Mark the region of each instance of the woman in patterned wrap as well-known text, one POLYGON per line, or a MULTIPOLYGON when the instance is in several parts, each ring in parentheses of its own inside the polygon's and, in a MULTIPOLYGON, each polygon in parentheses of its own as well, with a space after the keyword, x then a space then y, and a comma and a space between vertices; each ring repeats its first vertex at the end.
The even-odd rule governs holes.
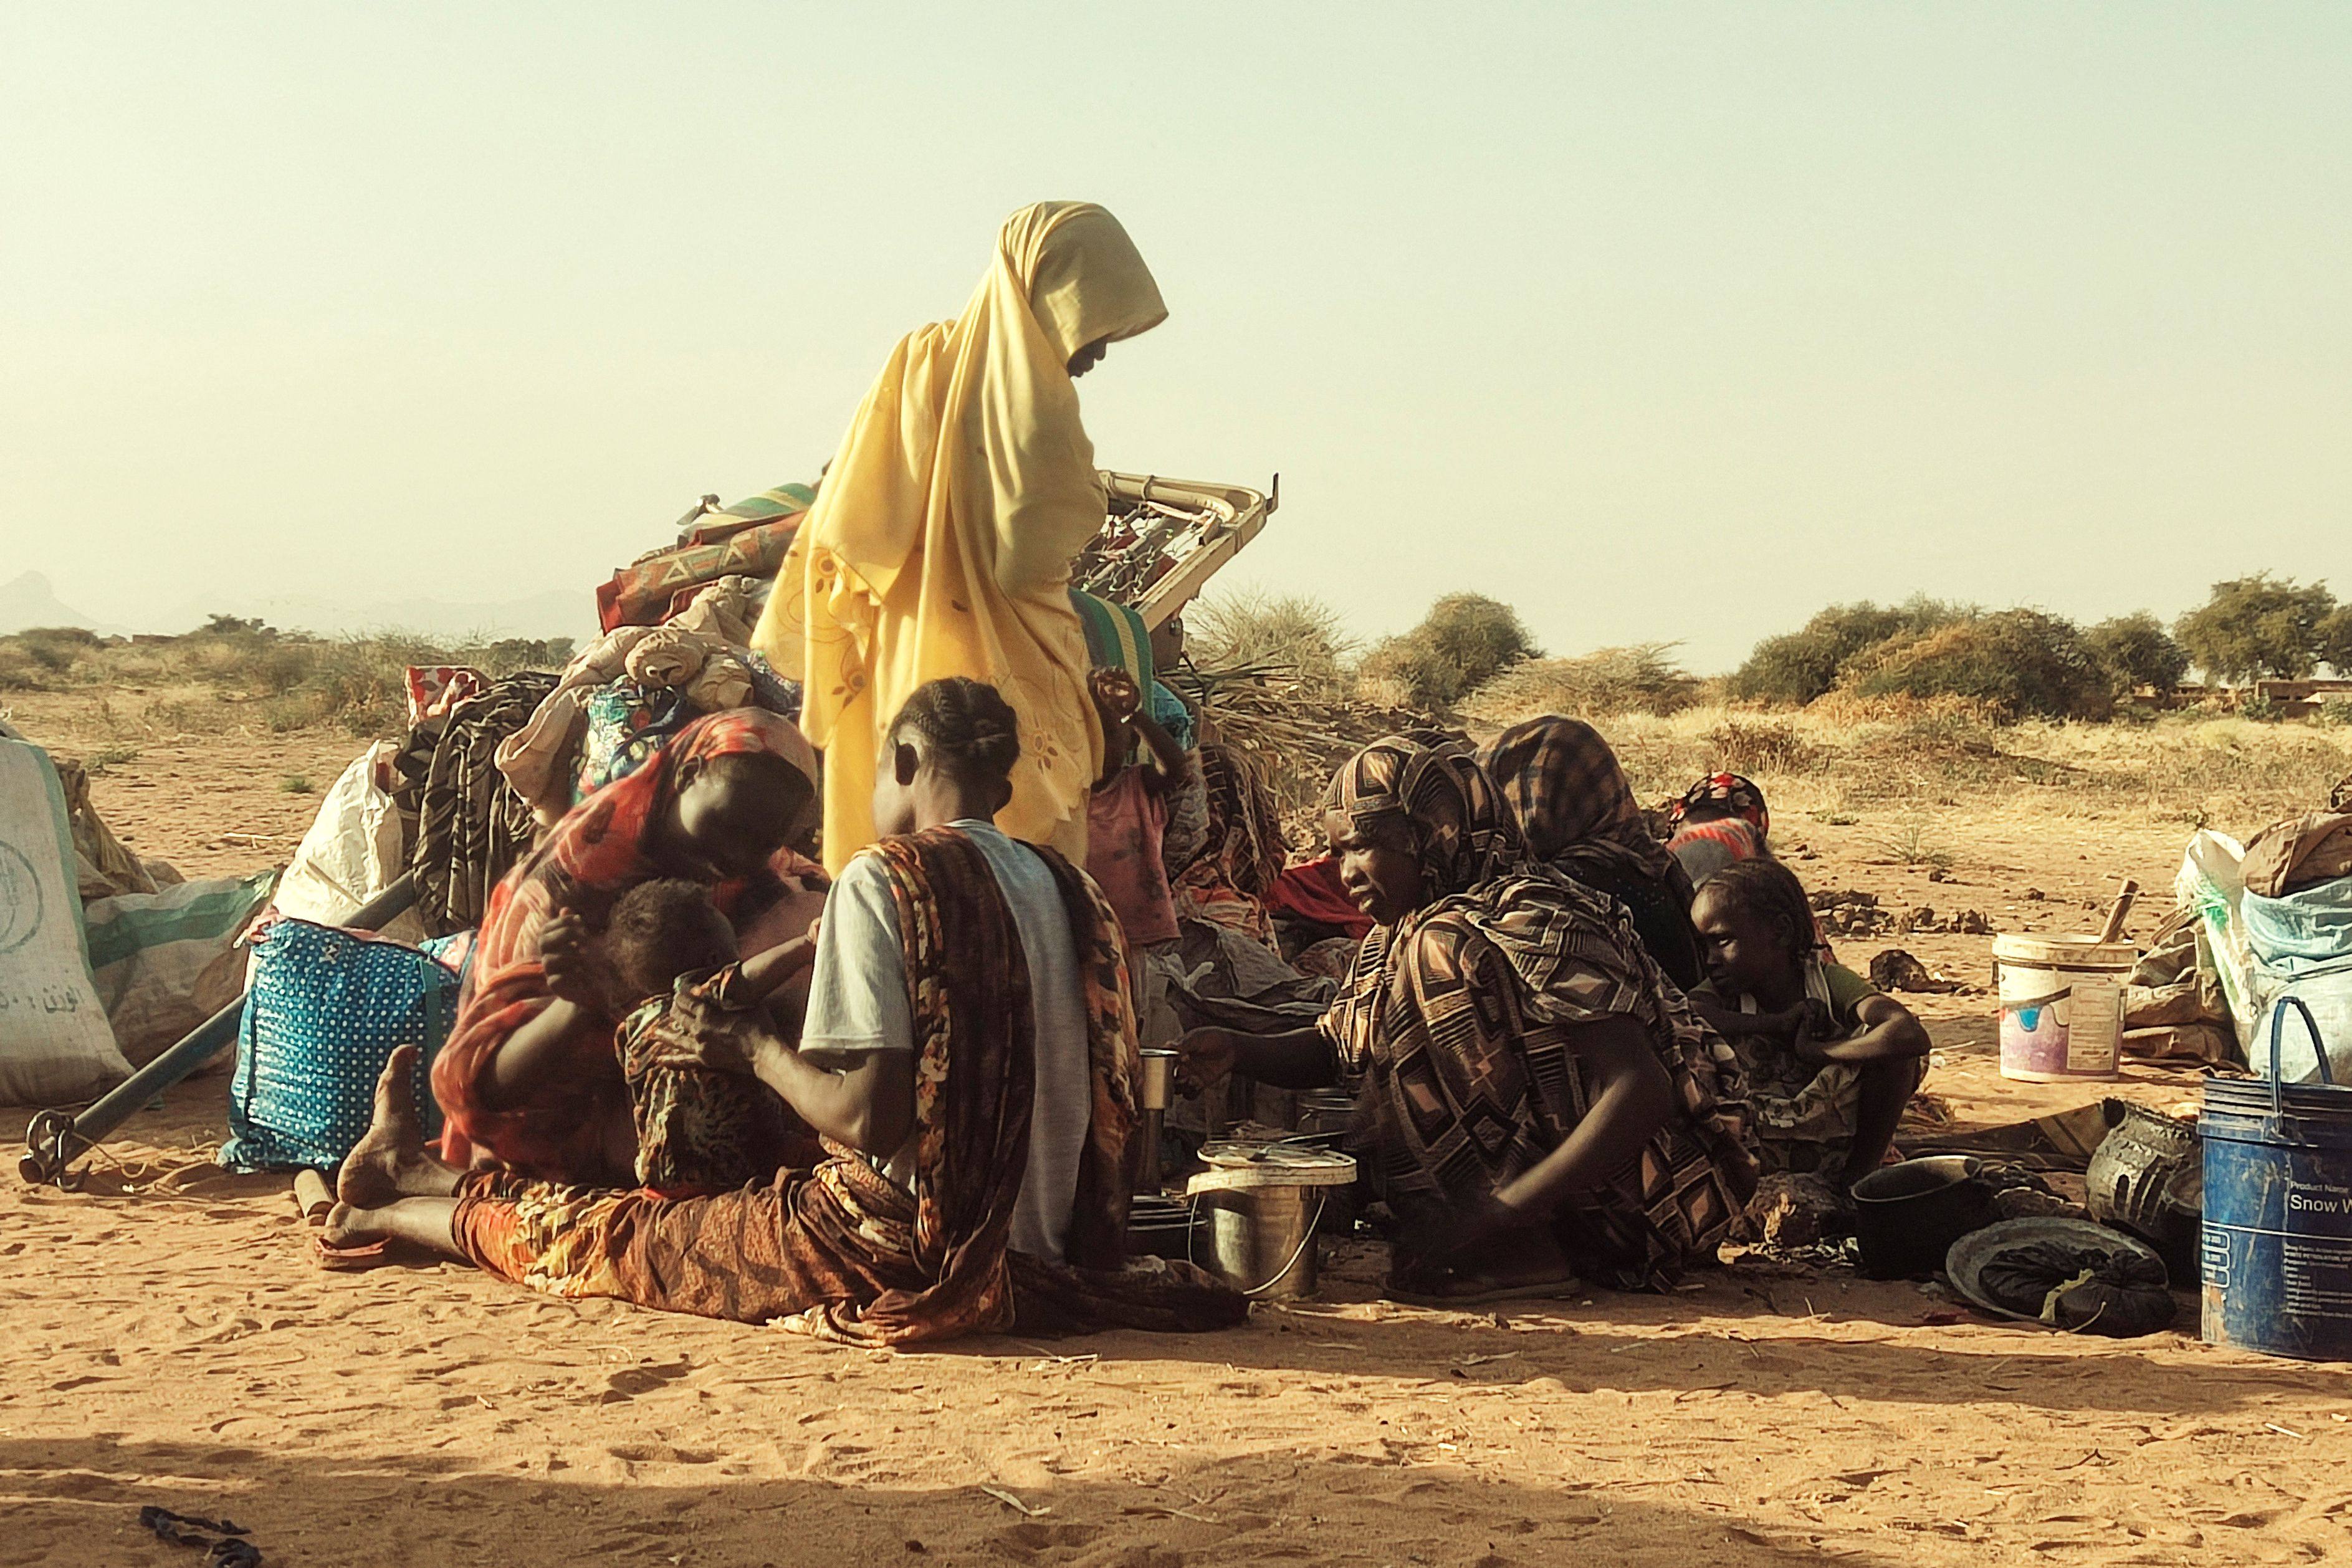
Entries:
POLYGON ((1685 1267, 1708 1261, 1753 1191, 1757 1174, 1734 1058, 1660 973, 1620 906, 1526 856, 1512 815, 1466 742, 1423 731, 1374 742, 1339 771, 1327 795, 1324 826, 1350 897, 1375 923, 1339 997, 1316 1028, 1265 1037, 1203 1028, 1186 1037, 1184 1077, 1202 1084, 1231 1071, 1296 1089, 1361 1075, 1355 1142, 1401 1226, 1388 1289, 1401 1299, 1457 1304, 1573 1289, 1577 1277, 1623 1288, 1666 1289, 1685 1267))
POLYGON ((1247 1302, 1189 1264, 1125 1259, 1127 1148, 1139 1069, 1118 926, 1097 887, 1054 850, 1018 844, 992 826, 1019 752, 1015 713, 990 686, 954 677, 919 687, 886 733, 872 805, 884 837, 846 865, 822 917, 805 1026, 797 1046, 772 1033, 752 1037, 735 1066, 772 1088, 828 1144, 826 1160, 732 1192, 677 1197, 457 1172, 425 1154, 405 1092, 412 1058, 396 1052, 379 1087, 376 1124, 346 1163, 326 1241, 338 1247, 404 1240, 556 1297, 604 1297, 869 1344, 894 1344, 1018 1327, 1027 1332, 1110 1326, 1201 1331, 1239 1321, 1247 1302))

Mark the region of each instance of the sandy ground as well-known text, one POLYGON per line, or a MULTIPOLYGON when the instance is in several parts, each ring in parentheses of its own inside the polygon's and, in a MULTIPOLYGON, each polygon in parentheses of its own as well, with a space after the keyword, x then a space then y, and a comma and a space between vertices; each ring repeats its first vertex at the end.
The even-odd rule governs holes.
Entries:
MULTIPOLYGON (((541 1300, 454 1267, 320 1274, 279 1178, 226 1176, 207 1163, 225 1120, 220 1079, 184 1084, 107 1148, 79 1193, 7 1187, 0 1202, 0 1563, 167 1564, 201 1559, 137 1530, 141 1503, 247 1524, 270 1564, 992 1563, 2218 1563, 2352 1561, 2352 1407, 2345 1372, 2206 1348, 2188 1331, 2132 1342, 2077 1339, 1977 1318, 1923 1289, 1742 1258, 1665 1299, 1610 1294, 1497 1313, 1435 1313, 1378 1302, 1372 1249, 1339 1249, 1318 1301, 1257 1309, 1244 1329, 1204 1339, 1117 1334, 1044 1344, 992 1339, 925 1353, 849 1352, 736 1325, 541 1300)), ((2168 888, 2185 827, 2062 813, 2030 801, 1945 816, 1956 883, 1890 865, 1869 824, 1775 823, 1809 884, 1866 888, 1895 907, 1979 908, 2003 929, 2078 929, 2120 873, 2168 888)), ((217 874, 282 858, 316 802, 278 789, 294 773, 323 789, 357 744, 321 732, 148 747, 98 779, 100 808, 144 853, 217 874)), ((1940 1047, 1930 1085, 1963 1123, 1998 1122, 2080 1101, 2090 1090, 2004 1084, 1992 1067, 1990 1000, 1979 994, 1917 999, 1940 1047)), ((1986 938, 1901 938, 1932 967, 1980 984, 1990 968, 1986 938)), ((2120 1091, 2162 1104, 2195 1097, 2193 1075, 2136 1068, 2120 1091)))

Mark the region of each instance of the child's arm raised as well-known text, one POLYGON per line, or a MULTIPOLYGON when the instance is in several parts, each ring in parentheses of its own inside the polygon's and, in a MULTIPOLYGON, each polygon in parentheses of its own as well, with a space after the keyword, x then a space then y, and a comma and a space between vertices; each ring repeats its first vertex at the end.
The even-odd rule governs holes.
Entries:
POLYGON ((1189 765, 1186 754, 1173 736, 1145 710, 1139 709, 1128 721, 1145 742, 1154 765, 1147 779, 1154 793, 1163 793, 1184 782, 1189 765))
POLYGON ((740 962, 737 997, 746 1005, 765 1002, 792 979, 814 965, 819 921, 813 921, 805 933, 740 962))

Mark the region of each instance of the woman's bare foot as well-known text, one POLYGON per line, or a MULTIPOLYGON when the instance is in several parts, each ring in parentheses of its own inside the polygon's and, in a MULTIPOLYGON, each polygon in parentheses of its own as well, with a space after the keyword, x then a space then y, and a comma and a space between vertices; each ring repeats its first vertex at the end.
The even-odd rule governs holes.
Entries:
POLYGON ((328 1246, 335 1247, 356 1247, 384 1239, 392 1233, 383 1211, 362 1208, 348 1202, 338 1202, 331 1210, 322 1227, 321 1238, 328 1246))
POLYGON ((338 1207, 329 1217, 330 1231, 345 1210, 378 1209, 404 1197, 449 1197, 457 1193, 460 1173, 432 1156, 427 1151, 410 1086, 419 1053, 415 1046, 402 1046, 393 1052, 377 1081, 372 1125, 342 1163, 337 1184, 338 1207))
POLYGON ((331 1268, 364 1268, 384 1259, 383 1243, 403 1244, 428 1255, 465 1260, 467 1255, 455 1237, 454 1222, 459 1200, 452 1196, 396 1198, 382 1207, 370 1208, 340 1202, 330 1212, 317 1246, 322 1262, 331 1268))

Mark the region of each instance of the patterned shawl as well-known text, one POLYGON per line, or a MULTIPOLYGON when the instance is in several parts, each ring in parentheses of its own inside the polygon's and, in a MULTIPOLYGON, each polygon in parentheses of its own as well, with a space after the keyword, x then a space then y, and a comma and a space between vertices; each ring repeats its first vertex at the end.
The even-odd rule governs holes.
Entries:
POLYGON ((1325 807, 1343 813, 1359 827, 1377 833, 1403 831, 1422 865, 1426 892, 1432 900, 1471 890, 1522 859, 1525 847, 1509 808, 1466 741, 1433 730, 1418 730, 1375 740, 1339 769, 1327 790, 1325 807))
POLYGON ((1653 879, 1671 877, 1676 862, 1648 828, 1614 751, 1593 727, 1580 721, 1549 714, 1508 729, 1481 755, 1481 761, 1514 812, 1532 856, 1573 871, 1577 861, 1622 864, 1653 879))
MULTIPOLYGON (((492 892, 450 1038, 433 1063, 431 1086, 446 1119, 442 1155, 461 1167, 487 1159, 531 1175, 572 1181, 600 1173, 605 1117, 625 1103, 612 1017, 587 1019, 570 1044, 577 1069, 543 1087, 529 1104, 493 1110, 482 1103, 482 1088, 496 1052, 516 1030, 552 1005, 539 952, 541 930, 562 908, 576 909, 595 926, 627 889, 660 874, 649 857, 649 833, 666 816, 685 765, 738 754, 780 755, 816 785, 817 769, 814 750, 791 721, 763 710, 741 708, 704 717, 674 737, 655 763, 600 792, 571 811, 492 892)), ((784 889, 775 871, 717 885, 713 901, 740 922, 767 906, 784 889)), ((794 872, 814 868, 788 851, 779 851, 777 868, 794 872)))
POLYGON ((1035 1071, 1027 965, 1012 913, 979 846, 950 827, 876 844, 889 874, 906 958, 916 1051, 915 1172, 911 1199, 853 1161, 829 1161, 794 1204, 806 1242, 907 1268, 919 1287, 886 1289, 866 1303, 832 1302, 779 1320, 784 1328, 853 1343, 892 1344, 1019 1326, 1039 1331, 1113 1325, 1195 1330, 1226 1326, 1246 1314, 1246 1300, 1188 1265, 1125 1273, 1128 1137, 1137 1119, 1138 1054, 1119 923, 1098 888, 1055 852, 1039 847, 1069 912, 1087 1020, 1092 1105, 1063 1265, 1010 1251, 1006 1243, 1026 1168, 1035 1071))
POLYGON ((1388 1191, 1431 1195, 1465 1208, 1535 1165, 1570 1134, 1591 1107, 1591 1089, 1569 1041, 1574 1026, 1620 1015, 1640 1023, 1675 1089, 1676 1110, 1634 1163, 1603 1186, 1572 1199, 1557 1220, 1563 1244, 1587 1273, 1630 1286, 1664 1287, 1688 1263, 1708 1258, 1754 1191, 1756 1169, 1736 1058, 1664 979, 1620 908, 1554 869, 1522 860, 1508 808, 1465 742, 1421 733, 1382 739, 1339 770, 1329 800, 1360 825, 1404 817, 1433 896, 1419 910, 1366 938, 1347 984, 1319 1026, 1349 1070, 1364 1074, 1362 1130, 1375 1180, 1388 1191))
POLYGON ((1272 947, 1276 936, 1265 898, 1283 872, 1288 847, 1273 796, 1250 759, 1220 742, 1206 742, 1197 752, 1206 805, 1206 828, 1201 847, 1178 871, 1171 885, 1182 913, 1233 927, 1272 947))

